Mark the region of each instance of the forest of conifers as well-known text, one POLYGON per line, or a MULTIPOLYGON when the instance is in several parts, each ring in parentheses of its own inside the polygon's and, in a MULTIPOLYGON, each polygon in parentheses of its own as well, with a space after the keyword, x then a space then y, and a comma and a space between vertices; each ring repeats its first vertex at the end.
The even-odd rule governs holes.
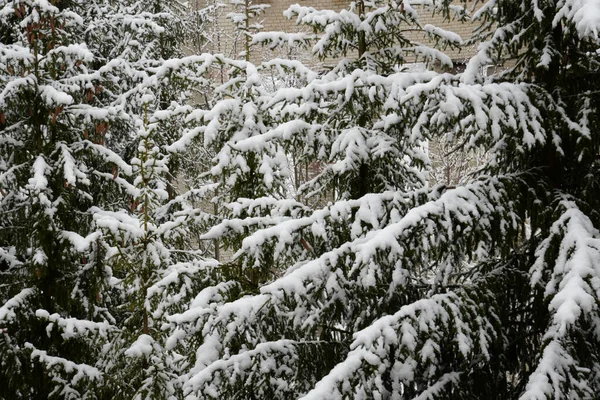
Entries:
POLYGON ((517 399, 521 400, 598 399, 600 391, 600 8, 599 0, 488 0, 463 2, 443 0, 354 0, 339 12, 295 4, 284 14, 299 25, 294 32, 264 32, 259 21, 265 6, 249 0, 181 2, 174 0, 0 0, 0 399, 260 399, 349 400, 517 399), (475 27, 471 39, 421 21, 425 14, 475 27), (453 182, 439 180, 439 158, 465 157, 461 173, 453 182), (460 69, 446 53, 468 44, 477 48, 460 69), (225 33, 236 37, 238 53, 219 54, 217 42, 225 33), (222 18, 231 19, 231 32, 216 32, 222 18))

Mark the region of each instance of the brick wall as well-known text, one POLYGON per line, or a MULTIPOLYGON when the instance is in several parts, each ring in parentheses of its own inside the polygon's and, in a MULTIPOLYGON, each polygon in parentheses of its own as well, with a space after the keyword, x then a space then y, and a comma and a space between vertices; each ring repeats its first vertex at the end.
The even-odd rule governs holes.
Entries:
MULTIPOLYGON (((459 35, 464 41, 471 38, 474 29, 478 26, 477 23, 463 22, 456 19, 444 20, 442 16, 438 15, 432 16, 431 13, 417 8, 420 16, 422 27, 426 24, 430 24, 455 33, 459 35)), ((458 49, 449 49, 442 50, 454 61, 464 62, 476 52, 476 46, 463 46, 458 49)), ((415 40, 418 40, 426 42, 426 39, 421 33, 420 38, 415 36, 415 40)))
MULTIPOLYGON (((289 20, 283 16, 283 12, 288 9, 290 5, 298 3, 302 5, 314 7, 318 9, 332 9, 338 11, 348 7, 349 0, 254 0, 254 4, 266 4, 270 6, 259 19, 262 23, 264 31, 277 31, 296 32, 307 31, 308 27, 295 25, 295 19, 289 20)), ((223 53, 232 56, 237 56, 243 49, 243 41, 236 39, 232 23, 225 15, 233 9, 229 6, 221 11, 216 26, 211 27, 221 31, 218 40, 218 46, 216 42, 209 50, 223 53)), ((463 40, 470 38, 475 25, 471 23, 462 23, 455 20, 445 21, 439 15, 433 16, 426 11, 420 12, 422 25, 431 24, 459 34, 463 40)), ((315 58, 310 55, 310 51, 299 51, 295 49, 287 50, 278 50, 274 52, 254 47, 251 58, 254 62, 275 57, 298 58, 305 62, 316 62, 315 58), (282 51, 287 52, 282 55, 282 51)), ((451 50, 447 49, 443 51, 455 61, 461 62, 469 58, 475 51, 474 46, 451 50)), ((427 39, 422 34, 416 33, 412 39, 427 43, 427 39)))

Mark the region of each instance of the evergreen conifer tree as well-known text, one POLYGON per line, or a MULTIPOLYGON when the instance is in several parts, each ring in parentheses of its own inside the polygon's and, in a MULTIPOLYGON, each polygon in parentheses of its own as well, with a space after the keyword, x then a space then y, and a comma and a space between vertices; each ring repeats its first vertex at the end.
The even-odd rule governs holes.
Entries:
MULTIPOLYGON (((269 213, 268 208, 287 198, 290 175, 289 161, 284 147, 276 144, 253 148, 242 145, 264 134, 276 126, 277 110, 268 110, 264 106, 272 94, 265 80, 265 70, 271 68, 271 64, 255 64, 250 60, 256 57, 255 50, 259 51, 254 36, 260 25, 256 21, 265 6, 237 0, 232 2, 235 11, 228 14, 233 23, 243 49, 236 59, 218 55, 202 54, 203 66, 196 74, 203 77, 201 87, 204 94, 197 109, 185 117, 187 129, 180 139, 167 148, 174 154, 191 161, 199 174, 189 170, 195 190, 210 201, 204 205, 205 211, 213 211, 212 220, 203 226, 208 230, 219 225, 207 234, 200 235, 200 242, 215 241, 214 249, 217 260, 221 245, 228 250, 237 250, 240 240, 258 227, 251 222, 239 230, 235 222, 253 214, 259 226, 265 226, 259 217, 269 213), (200 150, 208 158, 198 159, 197 154, 200 150), (267 202, 260 206, 262 200, 267 202)), ((251 278, 240 270, 231 274, 245 275, 256 286, 255 278, 251 278)), ((286 64, 286 60, 275 60, 272 65, 286 64)), ((281 76, 283 71, 279 71, 277 75, 281 76)))
POLYGON ((191 258, 183 241, 182 219, 188 221, 185 199, 178 198, 174 187, 177 159, 164 156, 164 149, 181 129, 181 123, 169 117, 174 109, 186 104, 188 79, 175 71, 192 63, 169 59, 181 55, 179 37, 184 23, 172 7, 182 7, 176 2, 152 2, 118 1, 17 0, 0 2, 0 183, 1 215, 0 252, 2 284, 0 288, 0 398, 129 398, 167 397, 174 392, 172 376, 165 372, 171 359, 153 344, 154 321, 158 321, 171 303, 177 309, 177 293, 173 294, 162 280, 172 272, 168 267, 191 258), (147 345, 158 350, 146 353, 147 345))
MULTIPOLYGON (((192 398, 414 399, 497 398, 507 399, 592 398, 600 391, 598 350, 600 250, 598 202, 598 118, 599 12, 594 1, 487 1, 473 15, 482 20, 479 51, 462 74, 401 72, 407 53, 448 64, 449 58, 404 33, 417 29, 434 39, 451 44, 461 43, 458 36, 431 25, 420 26, 416 8, 407 2, 358 1, 340 13, 293 6, 288 13, 325 31, 313 49, 319 55, 345 58, 331 71, 311 77, 305 87, 279 90, 260 103, 263 111, 277 110, 275 127, 229 146, 242 152, 233 159, 238 165, 264 147, 280 145, 299 159, 326 163, 324 170, 299 190, 306 197, 321 194, 332 202, 316 210, 298 203, 294 209, 273 197, 269 215, 225 221, 214 231, 266 225, 244 239, 234 259, 243 270, 279 271, 282 276, 256 290, 233 283, 203 289, 186 312, 169 317, 174 331, 167 346, 198 347, 185 378, 184 393, 192 398), (427 186, 428 162, 422 142, 442 135, 453 139, 460 150, 482 149, 490 153, 487 164, 458 187, 427 186), (482 66, 505 62, 508 69, 486 78, 481 75, 482 66)), ((460 8, 428 1, 425 8, 449 15, 460 8)), ((282 36, 271 35, 271 42, 283 42, 282 36)), ((305 71, 296 65, 288 71, 305 71)))
POLYGON ((2 214, 2 276, 1 303, 10 310, 2 315, 2 381, 8 383, 0 389, 7 398, 86 398, 102 380, 101 372, 94 366, 94 359, 99 353, 102 340, 111 328, 107 322, 110 318, 103 300, 110 274, 103 261, 103 249, 98 245, 99 234, 95 231, 90 206, 103 203, 104 192, 110 184, 102 176, 110 175, 111 165, 118 167, 121 159, 105 145, 111 120, 117 119, 117 110, 105 104, 104 90, 111 90, 102 73, 92 66, 95 56, 81 40, 84 22, 74 2, 33 0, 2 2, 1 14, 3 42, 0 46, 2 83, 1 105, 2 125, 2 214))

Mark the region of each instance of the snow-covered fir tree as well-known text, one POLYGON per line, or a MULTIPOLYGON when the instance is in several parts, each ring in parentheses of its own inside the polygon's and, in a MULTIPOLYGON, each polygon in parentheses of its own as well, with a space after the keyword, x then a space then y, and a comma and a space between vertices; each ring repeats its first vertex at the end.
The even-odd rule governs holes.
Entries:
POLYGON ((172 359, 159 351, 157 333, 161 318, 185 296, 185 282, 193 285, 182 270, 200 268, 201 262, 182 265, 177 263, 200 258, 183 240, 183 222, 197 218, 197 212, 188 209, 185 197, 178 197, 173 184, 178 165, 176 157, 165 157, 164 149, 181 129, 181 123, 170 117, 178 107, 186 104, 191 70, 179 73, 194 61, 169 60, 181 55, 180 44, 185 37, 179 2, 18 0, 0 2, 0 208, 3 215, 0 236, 0 331, 0 398, 166 398, 175 391, 167 370, 172 359), (168 286, 172 281, 182 282, 174 294, 168 286))
POLYGON ((7 398, 85 397, 86 391, 78 392, 78 385, 101 382, 101 372, 93 366, 102 339, 110 328, 103 299, 110 273, 105 267, 89 210, 92 205, 102 204, 109 185, 102 176, 110 174, 111 165, 118 165, 120 158, 104 145, 112 119, 117 118, 117 110, 104 102, 105 90, 111 89, 100 72, 92 66, 94 55, 81 39, 85 23, 72 5, 55 1, 2 1, 0 15, 3 40, 0 46, 2 145, 2 237, 1 340, 3 396, 7 398))
POLYGON ((238 55, 248 61, 250 60, 254 34, 262 30, 260 18, 263 11, 271 6, 267 4, 260 4, 252 0, 230 0, 230 6, 232 11, 226 15, 231 21, 234 27, 233 31, 235 36, 232 39, 234 49, 240 49, 238 55))
MULTIPOLYGON (((359 219, 352 230, 346 224, 346 218, 354 216, 361 203, 355 200, 370 192, 386 191, 385 201, 392 208, 407 197, 425 197, 424 189, 415 195, 400 196, 393 191, 421 188, 427 180, 420 171, 427 163, 423 150, 423 136, 405 137, 405 131, 396 120, 385 127, 382 119, 401 112, 398 106, 386 101, 397 80, 405 76, 408 83, 421 82, 436 75, 433 71, 424 76, 394 73, 408 57, 417 55, 431 63, 450 64, 450 59, 438 50, 404 36, 400 22, 410 25, 409 31, 418 28, 416 10, 398 5, 392 8, 374 7, 367 12, 364 4, 354 4, 349 12, 334 13, 299 7, 290 10, 298 19, 319 29, 330 26, 314 48, 320 56, 334 58, 348 56, 335 68, 322 76, 297 62, 275 60, 261 64, 260 69, 272 68, 285 74, 297 76, 303 87, 282 89, 274 93, 261 92, 259 97, 241 97, 229 94, 206 114, 212 116, 203 132, 205 143, 214 144, 214 127, 224 126, 213 116, 225 114, 229 142, 218 151, 216 170, 229 183, 239 182, 246 193, 231 191, 233 201, 237 196, 260 195, 260 198, 238 200, 225 206, 234 214, 203 237, 208 239, 232 232, 247 235, 258 228, 265 228, 244 241, 236 259, 223 265, 223 269, 238 268, 230 283, 202 292, 189 311, 170 320, 180 324, 168 346, 187 335, 191 342, 200 344, 200 349, 191 359, 196 364, 185 378, 194 377, 185 384, 187 392, 200 396, 213 392, 226 397, 239 390, 239 397, 292 396, 305 392, 346 353, 339 340, 317 340, 322 336, 342 337, 350 310, 338 306, 334 316, 323 313, 324 322, 314 315, 314 324, 301 332, 274 309, 266 306, 267 319, 256 318, 257 325, 241 323, 221 326, 237 312, 237 308, 224 305, 230 314, 214 317, 201 307, 219 307, 211 301, 225 302, 240 293, 254 292, 266 278, 279 276, 291 265, 296 267, 367 231, 359 219), (267 338, 294 337, 290 332, 306 335, 296 343, 302 348, 296 355, 302 359, 288 372, 298 377, 281 387, 277 382, 287 379, 275 371, 271 384, 260 385, 253 381, 221 378, 208 367, 222 356, 229 359, 242 349, 254 351, 255 345, 267 346, 265 351, 270 352, 267 338), (288 182, 280 182, 276 187, 288 187, 293 164, 314 165, 317 162, 327 165, 319 175, 299 188, 299 198, 342 201, 336 210, 315 210, 295 200, 282 200, 270 186, 275 178, 287 178, 288 182), (253 113, 250 117, 228 117, 237 109, 253 113), (254 236, 261 246, 247 246, 254 236), (262 116, 262 126, 255 123, 255 115, 262 116), (390 26, 386 36, 380 32, 382 26, 390 26), (317 221, 314 232, 304 228, 317 221), (241 129, 233 125, 239 120, 245 124, 241 129), (254 178, 254 184, 244 180, 244 175, 254 178), (337 214, 335 219, 327 221, 330 212, 337 214), (330 332, 322 327, 335 324, 330 332), (364 32, 356 29, 364 21, 364 32), (277 159, 267 155, 279 151, 277 159), (281 241, 270 240, 281 233, 281 241), (310 364, 317 359, 326 364, 310 364), (263 123, 270 114, 269 124, 263 123)), ((269 32, 255 35, 254 40, 270 44, 307 42, 313 36, 305 34, 273 34, 269 32)), ((459 36, 428 26, 422 31, 444 44, 455 45, 461 42, 459 36)), ((246 73, 252 85, 260 82, 260 75, 246 73)), ((258 352, 270 364, 272 355, 258 352)), ((358 297, 353 308, 364 309, 358 297)), ((183 146, 191 138, 185 137, 176 146, 183 146)), ((243 88, 250 86, 240 79, 243 88)), ((253 375, 262 382, 261 374, 253 375)), ((277 360, 271 367, 279 368, 277 360)))
MULTIPOLYGON (((175 155, 189 161, 195 171, 189 169, 184 178, 205 198, 204 209, 213 213, 213 220, 204 226, 210 228, 221 221, 238 220, 252 213, 246 206, 233 206, 240 199, 254 200, 265 198, 273 205, 273 199, 284 200, 287 196, 287 188, 290 176, 287 154, 282 146, 275 144, 255 149, 243 147, 249 138, 260 136, 277 126, 277 111, 264 108, 272 92, 268 89, 265 72, 271 65, 256 65, 250 61, 256 55, 252 52, 258 47, 253 35, 261 27, 256 22, 265 6, 255 5, 250 1, 232 1, 232 12, 227 15, 232 21, 243 49, 236 58, 204 54, 198 57, 203 60, 203 66, 197 75, 205 78, 197 86, 203 93, 198 102, 198 109, 185 116, 186 126, 184 136, 167 148, 175 155), (199 152, 205 157, 198 157, 199 152)), ((215 258, 219 258, 219 251, 222 246, 229 250, 238 246, 241 239, 248 235, 249 230, 244 228, 238 229, 235 223, 226 222, 234 230, 221 225, 214 233, 199 236, 200 243, 218 241, 214 248, 215 258)), ((286 60, 275 60, 272 65, 287 64, 286 60)), ((261 214, 266 211, 259 208, 255 211, 261 214)), ((279 71, 274 75, 283 76, 283 71, 279 71)))
MULTIPOLYGON (((479 50, 463 74, 402 72, 402 65, 416 55, 431 63, 450 64, 450 59, 413 31, 419 31, 442 44, 461 44, 458 36, 434 26, 419 24, 418 11, 439 12, 462 18, 462 8, 442 3, 381 1, 356 1, 339 13, 294 5, 287 13, 298 21, 325 30, 313 48, 317 55, 342 59, 333 70, 318 75, 295 63, 287 63, 287 72, 302 75, 308 81, 302 88, 285 88, 249 104, 263 114, 273 110, 276 121, 234 143, 226 142, 228 156, 220 158, 218 168, 237 178, 240 171, 267 181, 266 167, 252 170, 250 161, 265 148, 282 147, 292 159, 325 164, 324 170, 299 188, 300 200, 320 195, 330 203, 320 208, 270 197, 240 200, 230 205, 242 218, 225 220, 205 237, 231 230, 248 233, 232 262, 241 270, 239 278, 201 291, 185 313, 169 316, 173 332, 166 348, 195 349, 183 381, 184 394, 192 398, 414 399, 499 398, 505 399, 594 398, 600 390, 599 332, 600 258, 598 104, 600 11, 595 1, 490 1, 473 9, 473 17, 482 21, 479 50), (427 186, 429 161, 422 142, 440 136, 454 141, 462 150, 488 151, 487 164, 457 187, 427 186), (259 287, 243 284, 246 270, 281 276, 259 287), (482 66, 505 62, 507 70, 488 77, 481 76, 482 66)), ((220 100, 207 115, 224 115, 221 110, 244 109, 234 98, 220 100)), ((306 41, 307 35, 264 35, 260 38, 273 43, 306 41)))
MULTIPOLYGON (((103 398, 142 399, 151 398, 171 398, 176 392, 176 358, 163 350, 164 335, 161 331, 162 318, 172 312, 182 310, 180 300, 190 298, 192 288, 198 290, 192 275, 202 269, 202 255, 184 242, 189 237, 188 224, 199 213, 188 206, 186 195, 178 196, 173 193, 168 157, 160 143, 170 123, 164 117, 170 111, 160 109, 156 96, 143 83, 138 94, 131 99, 142 103, 146 112, 135 119, 137 148, 134 156, 130 161, 128 175, 133 179, 119 182, 128 199, 128 207, 112 210, 92 209, 95 224, 103 233, 107 263, 113 271, 114 311, 115 332, 109 337, 110 341, 103 348, 103 353, 97 364, 107 378, 99 391, 103 398)), ((166 84, 164 75, 159 72, 152 77, 166 84)))
POLYGON ((600 390, 600 247, 599 160, 600 12, 596 0, 490 1, 478 3, 470 15, 483 23, 475 38, 483 43, 462 74, 439 72, 452 63, 442 49, 462 44, 458 35, 419 21, 422 11, 459 19, 468 14, 459 6, 437 1, 354 1, 340 13, 295 5, 286 14, 322 35, 260 32, 252 20, 261 11, 249 1, 233 1, 242 11, 232 14, 243 44, 242 60, 207 54, 180 58, 182 40, 194 40, 177 1, 49 0, 0 0, 0 399, 39 398, 414 399, 499 398, 503 399, 594 398, 600 390), (486 164, 454 186, 429 186, 427 140, 451 143, 457 151, 486 152, 486 164), (250 52, 260 43, 273 47, 312 43, 315 55, 340 62, 328 71, 314 71, 297 61, 276 59, 254 66, 250 52), (406 72, 404 65, 419 59, 430 66, 426 72, 406 72), (505 65, 501 72, 484 78, 482 68, 490 64, 505 65), (191 189, 180 193, 175 185, 184 176, 191 189), (236 254, 219 261, 218 250, 223 246, 236 254), (202 173, 191 177, 193 166, 202 164, 202 173), (300 177, 299 169, 312 170, 315 175, 300 177))

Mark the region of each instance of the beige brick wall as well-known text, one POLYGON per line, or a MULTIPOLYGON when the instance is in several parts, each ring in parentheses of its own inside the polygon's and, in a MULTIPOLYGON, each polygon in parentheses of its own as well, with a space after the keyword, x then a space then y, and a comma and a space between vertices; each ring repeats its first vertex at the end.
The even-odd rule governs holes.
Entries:
MULTIPOLYGON (((445 20, 439 15, 432 16, 430 12, 424 11, 420 11, 421 25, 430 24, 455 33, 459 35, 464 41, 472 37, 473 31, 477 26, 477 23, 466 22, 462 22, 456 19, 445 20)), ((442 50, 454 61, 464 62, 476 52, 476 46, 463 46, 458 49, 448 49, 442 50)), ((421 34, 421 38, 416 38, 414 39, 426 41, 426 40, 421 34)))
MULTIPOLYGON (((350 0, 254 0, 254 4, 266 4, 270 6, 259 19, 262 23, 264 32, 273 31, 298 32, 307 31, 308 27, 295 25, 295 19, 289 20, 282 15, 292 4, 297 4, 314 7, 318 9, 331 9, 337 11, 347 8, 350 0)), ((231 5, 221 11, 217 26, 211 27, 221 30, 218 41, 218 47, 216 43, 210 50, 224 53, 230 56, 236 56, 244 49, 243 42, 239 37, 236 41, 233 25, 230 20, 226 18, 226 14, 232 11, 231 5)), ((471 23, 462 23, 456 20, 445 21, 438 15, 432 16, 430 12, 423 10, 420 13, 422 25, 431 24, 459 34, 463 40, 469 39, 475 26, 471 23)), ((305 62, 316 62, 315 58, 310 55, 310 51, 300 51, 296 49, 271 51, 255 48, 251 52, 251 59, 255 62, 275 57, 298 58, 305 62)), ((464 47, 460 49, 445 49, 444 52, 450 56, 455 62, 463 62, 471 56, 475 50, 474 46, 464 47)), ((412 38, 427 44, 425 36, 417 33, 412 38)), ((230 0, 222 0, 228 4, 230 0)))
POLYGON ((270 5, 270 8, 265 12, 263 25, 265 26, 265 31, 291 31, 298 30, 294 19, 289 20, 283 16, 283 12, 289 8, 292 4, 299 4, 302 6, 306 6, 313 7, 317 9, 327 9, 339 11, 348 7, 349 2, 346 0, 262 0, 261 3, 270 5))

